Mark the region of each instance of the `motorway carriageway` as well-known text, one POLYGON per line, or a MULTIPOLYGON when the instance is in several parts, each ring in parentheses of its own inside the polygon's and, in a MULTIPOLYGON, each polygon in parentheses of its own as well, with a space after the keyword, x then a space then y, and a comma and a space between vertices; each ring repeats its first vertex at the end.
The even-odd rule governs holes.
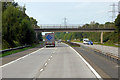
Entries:
POLYGON ((2 77, 5 78, 33 78, 33 80, 35 80, 37 78, 94 78, 94 80, 99 80, 97 79, 102 77, 93 69, 93 68, 84 58, 71 47, 63 43, 58 43, 57 42, 56 47, 41 48, 38 50, 27 55, 17 59, 13 61, 8 63, 1 66, 2 70, 2 77))
POLYGON ((120 80, 118 78, 119 76, 118 75, 118 71, 119 67, 118 62, 117 60, 111 58, 104 55, 102 55, 104 54, 100 52, 96 52, 95 50, 88 47, 86 47, 82 45, 80 46, 82 47, 74 47, 74 48, 78 53, 84 57, 84 59, 86 59, 89 64, 92 65, 93 68, 100 74, 102 78, 110 78, 106 80, 120 80), (115 79, 116 77, 117 79, 115 79), (113 79, 110 79, 111 78, 113 79))

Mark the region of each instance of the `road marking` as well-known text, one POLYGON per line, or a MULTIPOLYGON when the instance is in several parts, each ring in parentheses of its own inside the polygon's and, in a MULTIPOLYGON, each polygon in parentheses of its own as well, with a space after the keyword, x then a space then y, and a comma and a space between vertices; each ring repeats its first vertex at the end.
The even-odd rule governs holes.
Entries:
POLYGON ((51 57, 52 59, 52 56, 51 57))
POLYGON ((70 48, 74 50, 78 55, 85 63, 91 70, 95 75, 97 78, 101 78, 101 77, 93 68, 81 55, 74 49, 71 47, 70 48))
POLYGON ((46 67, 48 63, 45 63, 45 65, 46 67))
POLYGON ((119 68, 120 66, 120 65, 117 65, 115 66, 119 68))
POLYGON ((49 59, 48 59, 49 61, 51 60, 49 59))
POLYGON ((36 78, 33 78, 33 80, 36 80, 36 78))
POLYGON ((45 69, 41 68, 43 69, 40 69, 40 73, 41 72, 45 69))
POLYGON ((44 49, 45 48, 41 48, 29 54, 19 58, 15 60, 8 63, 1 66, 0 67, 1 68, 2 68, 13 63, 18 61, 31 55, 39 51, 40 50, 44 49))
POLYGON ((70 46, 66 44, 68 46, 74 51, 77 53, 77 54, 82 60, 90 69, 99 80, 104 80, 102 78, 93 68, 81 55, 74 49, 70 46))

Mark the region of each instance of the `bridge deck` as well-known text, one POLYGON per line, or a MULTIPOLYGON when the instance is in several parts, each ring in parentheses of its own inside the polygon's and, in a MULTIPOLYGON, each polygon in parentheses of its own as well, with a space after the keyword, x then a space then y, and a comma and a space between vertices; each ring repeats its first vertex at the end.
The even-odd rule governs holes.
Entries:
POLYGON ((33 29, 37 32, 114 32, 116 30, 113 28, 41 28, 37 29, 33 29))

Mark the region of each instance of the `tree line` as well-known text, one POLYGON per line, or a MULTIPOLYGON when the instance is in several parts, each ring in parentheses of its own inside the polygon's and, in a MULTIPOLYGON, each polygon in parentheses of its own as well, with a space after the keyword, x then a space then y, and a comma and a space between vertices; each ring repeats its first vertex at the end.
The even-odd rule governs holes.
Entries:
MULTIPOLYGON (((117 18, 116 18, 114 22, 107 22, 104 24, 100 24, 95 22, 89 23, 91 24, 86 24, 81 27, 85 27, 90 28, 92 27, 97 28, 97 27, 101 28, 106 27, 110 28, 114 28, 117 29, 113 32, 104 32, 104 34, 103 38, 104 36, 103 41, 105 43, 114 44, 118 44, 119 43, 120 45, 120 13, 117 18)), ((101 33, 99 32, 66 32, 68 33, 64 32, 57 32, 55 33, 55 37, 58 41, 58 39, 66 40, 70 40, 81 41, 84 39, 82 38, 88 38, 94 42, 98 42, 99 43, 101 39, 100 40, 101 33)))
POLYGON ((39 26, 37 24, 36 18, 35 20, 33 17, 29 17, 25 12, 26 10, 25 6, 19 6, 18 3, 14 2, 2 2, 2 45, 3 43, 2 47, 5 48, 9 48, 19 46, 26 45, 30 45, 34 43, 39 43, 37 42, 42 41, 42 37, 41 33, 38 34, 39 40, 36 39, 34 28, 39 28, 39 26))

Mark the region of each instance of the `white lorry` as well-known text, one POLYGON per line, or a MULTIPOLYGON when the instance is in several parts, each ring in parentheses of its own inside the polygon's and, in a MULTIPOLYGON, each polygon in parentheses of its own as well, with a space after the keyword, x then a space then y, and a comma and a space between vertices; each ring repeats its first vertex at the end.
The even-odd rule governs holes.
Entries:
POLYGON ((52 46, 55 47, 55 38, 54 33, 46 33, 45 36, 45 43, 46 47, 48 46, 52 46))

